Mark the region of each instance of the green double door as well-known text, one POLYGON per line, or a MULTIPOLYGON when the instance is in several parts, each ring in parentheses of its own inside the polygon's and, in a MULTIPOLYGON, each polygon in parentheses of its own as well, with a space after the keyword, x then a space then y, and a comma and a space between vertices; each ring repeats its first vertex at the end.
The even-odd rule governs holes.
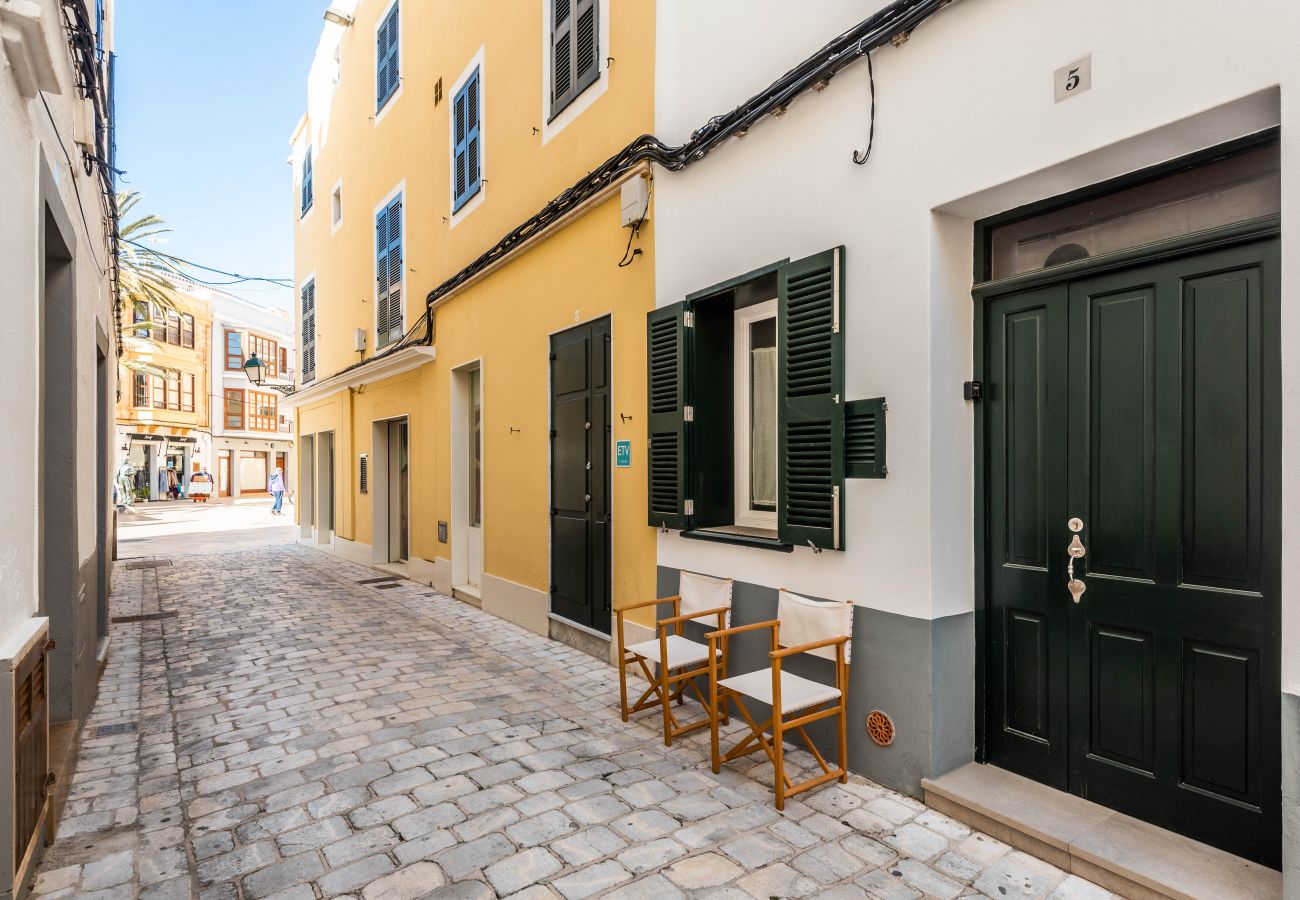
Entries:
POLYGON ((982 373, 987 389, 980 440, 983 448, 985 751, 991 763, 1274 867, 1280 866, 1280 378, 1278 242, 1271 239, 1195 253, 1003 295, 983 296, 982 373))

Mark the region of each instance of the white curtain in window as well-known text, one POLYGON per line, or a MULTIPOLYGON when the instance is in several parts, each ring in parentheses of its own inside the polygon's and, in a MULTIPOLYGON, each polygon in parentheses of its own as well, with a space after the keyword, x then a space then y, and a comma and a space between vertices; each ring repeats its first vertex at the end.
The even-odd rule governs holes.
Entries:
POLYGON ((751 503, 756 506, 775 506, 777 494, 777 351, 775 346, 751 349, 751 503))

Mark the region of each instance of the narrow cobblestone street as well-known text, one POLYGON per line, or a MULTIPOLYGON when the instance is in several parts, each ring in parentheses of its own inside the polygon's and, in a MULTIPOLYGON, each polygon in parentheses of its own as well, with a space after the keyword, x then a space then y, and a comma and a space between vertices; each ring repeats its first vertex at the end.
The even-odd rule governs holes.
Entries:
POLYGON ((111 657, 93 715, 84 729, 80 762, 56 843, 48 848, 33 890, 38 898, 309 898, 524 897, 876 897, 1105 898, 1111 894, 860 778, 814 791, 779 814, 772 805, 770 765, 756 761, 710 773, 707 736, 700 733, 665 749, 653 714, 624 725, 618 717, 616 669, 409 581, 366 583, 381 573, 287 542, 258 549, 117 563, 111 657))

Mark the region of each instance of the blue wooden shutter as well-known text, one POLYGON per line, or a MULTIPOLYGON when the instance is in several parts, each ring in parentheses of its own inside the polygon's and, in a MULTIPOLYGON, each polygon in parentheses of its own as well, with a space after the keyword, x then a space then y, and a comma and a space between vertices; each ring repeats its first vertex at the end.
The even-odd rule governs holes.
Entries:
POLYGON ((377 32, 376 65, 377 109, 381 109, 389 97, 395 92, 400 78, 399 57, 399 4, 395 4, 377 32))
POLYGON ((399 340, 403 333, 403 308, 402 304, 403 262, 401 227, 402 221, 402 201, 399 196, 387 208, 387 254, 388 278, 387 341, 399 340))
POLYGON ((455 96, 453 108, 453 151, 454 165, 453 210, 457 211, 478 192, 481 184, 480 129, 480 72, 476 69, 455 96))
POLYGON ((315 286, 313 280, 308 282, 303 286, 301 294, 301 324, 302 340, 300 366, 301 370, 301 379, 304 384, 314 379, 315 369, 315 286))
POLYGON ((301 205, 300 214, 304 214, 311 208, 313 199, 312 186, 312 151, 308 146, 303 161, 301 191, 301 205))
POLYGON ((387 343, 388 325, 389 294, 388 253, 388 206, 379 211, 376 220, 376 278, 377 282, 376 297, 377 302, 376 323, 376 347, 382 346, 387 343))

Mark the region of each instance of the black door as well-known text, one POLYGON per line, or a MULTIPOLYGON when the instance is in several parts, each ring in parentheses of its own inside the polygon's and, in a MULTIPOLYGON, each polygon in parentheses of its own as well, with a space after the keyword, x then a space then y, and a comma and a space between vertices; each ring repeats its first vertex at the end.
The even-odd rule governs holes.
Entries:
POLYGON ((1272 240, 1200 253, 988 299, 984 311, 984 374, 988 390, 984 422, 987 603, 987 750, 990 762, 1274 867, 1280 866, 1280 379, 1278 243, 1272 240), (1079 597, 1069 589, 1071 559, 1079 597), (1076 535, 1083 555, 1067 551, 1076 535))
POLYGON ((606 633, 610 631, 611 590, 610 573, 610 415, 609 392, 610 340, 609 319, 603 319, 554 335, 551 342, 551 549, 551 611, 578 624, 606 633))

